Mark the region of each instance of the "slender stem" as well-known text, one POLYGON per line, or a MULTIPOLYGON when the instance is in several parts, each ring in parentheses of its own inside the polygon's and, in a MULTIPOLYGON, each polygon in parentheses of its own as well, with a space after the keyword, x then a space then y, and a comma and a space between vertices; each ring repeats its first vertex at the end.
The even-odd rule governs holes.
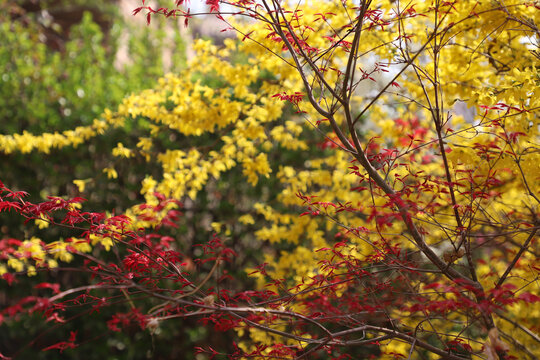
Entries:
POLYGON ((518 252, 515 256, 513 260, 507 268, 504 273, 498 281, 496 285, 496 289, 497 288, 501 287, 513 268, 527 249, 530 243, 536 234, 539 228, 535 228, 530 234, 526 240, 523 244, 518 252))

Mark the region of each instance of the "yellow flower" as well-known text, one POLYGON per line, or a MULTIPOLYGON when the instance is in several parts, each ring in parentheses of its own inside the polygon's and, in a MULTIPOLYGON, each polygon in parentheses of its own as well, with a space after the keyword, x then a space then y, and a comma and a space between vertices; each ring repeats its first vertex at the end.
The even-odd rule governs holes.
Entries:
POLYGON ((114 179, 118 178, 118 174, 114 168, 110 167, 107 167, 103 169, 103 171, 107 176, 110 179, 114 179))

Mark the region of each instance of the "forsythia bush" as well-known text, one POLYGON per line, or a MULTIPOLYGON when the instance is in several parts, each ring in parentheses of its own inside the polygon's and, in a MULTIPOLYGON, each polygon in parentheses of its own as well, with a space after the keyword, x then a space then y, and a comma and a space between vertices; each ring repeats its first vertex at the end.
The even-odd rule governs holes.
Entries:
MULTIPOLYGON (((7 134, 0 136, 0 151, 24 153, 91 145, 95 138, 137 121, 143 134, 118 143, 112 152, 117 164, 135 158, 151 166, 159 165, 159 172, 147 175, 139 186, 145 203, 125 209, 124 216, 79 212, 81 199, 52 199, 35 207, 26 205, 22 194, 3 188, 3 210, 14 209, 39 224, 91 224, 83 235, 47 243, 35 237, 20 241, 5 241, 0 272, 7 281, 16 273, 35 274, 43 268, 53 269, 77 254, 98 264, 91 271, 106 271, 93 286, 120 286, 138 324, 152 332, 177 318, 198 316, 217 331, 234 331, 240 341, 226 354, 206 345, 196 348, 201 355, 240 358, 327 358, 534 359, 540 356, 540 300, 537 233, 540 226, 539 61, 538 2, 469 1, 406 3, 391 1, 323 1, 297 5, 275 2, 230 1, 239 13, 226 22, 239 36, 219 47, 201 39, 194 44, 195 55, 184 72, 164 76, 155 88, 127 96, 119 107, 107 111, 91 124, 56 134, 7 134), (196 205, 204 193, 227 194, 226 184, 213 190, 216 181, 238 171, 243 177, 240 187, 251 187, 260 192, 232 203, 227 215, 207 221, 207 233, 216 232, 194 267, 185 261, 176 268, 173 252, 183 247, 180 232, 166 240, 138 240, 141 229, 158 231, 177 220, 178 200, 196 205), (228 288, 214 275, 244 249, 234 242, 248 231, 262 248, 258 262, 245 271, 256 282, 255 289, 228 288), (125 245, 129 256, 101 262, 91 254, 125 245), (155 300, 135 303, 130 299, 143 292, 155 300), (68 212, 62 221, 49 213, 59 210, 68 212)), ((191 16, 183 7, 153 9, 145 4, 136 10, 148 15, 191 16)), ((122 175, 112 163, 101 169, 113 183, 122 175)), ((73 179, 83 196, 87 196, 84 179, 73 179)), ((68 292, 53 296, 51 303, 67 300, 68 292)), ((74 337, 55 348, 76 347, 74 337)), ((207 1, 213 11, 219 11, 219 2, 207 1)))

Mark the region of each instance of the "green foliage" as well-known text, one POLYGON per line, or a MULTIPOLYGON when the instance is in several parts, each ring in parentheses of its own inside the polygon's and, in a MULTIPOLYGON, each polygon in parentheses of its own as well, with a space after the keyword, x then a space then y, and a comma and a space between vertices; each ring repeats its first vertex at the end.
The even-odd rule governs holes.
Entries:
MULTIPOLYGON (((3 45, 0 49, 0 115, 4 123, 3 133, 25 132, 41 132, 45 130, 63 130, 82 124, 89 124, 102 113, 105 108, 117 105, 127 93, 138 91, 153 84, 156 77, 163 73, 163 63, 157 55, 163 47, 164 39, 163 31, 151 33, 146 29, 131 29, 122 24, 115 24, 109 34, 105 35, 99 25, 93 21, 90 13, 86 11, 80 23, 70 29, 70 38, 65 44, 65 50, 61 52, 50 51, 44 41, 45 36, 36 20, 29 21, 26 25, 19 21, 3 21, 0 25, 0 36, 3 40, 3 45), (119 41, 124 32, 130 32, 127 52, 129 56, 128 63, 118 65, 119 41)), ((174 51, 175 63, 172 70, 178 70, 183 64, 183 55, 174 51)), ((183 53, 182 44, 177 41, 176 47, 183 53)))
MULTIPOLYGON (((115 8, 99 2, 92 4, 96 9, 106 11, 99 19, 113 20, 111 27, 103 27, 93 20, 92 12, 83 12, 81 22, 63 30, 56 21, 63 20, 45 16, 41 13, 31 13, 11 4, 0 2, 0 36, 2 43, 0 50, 0 116, 3 134, 30 132, 35 134, 73 129, 77 126, 90 124, 103 113, 106 108, 113 108, 119 105, 126 95, 153 86, 157 78, 164 73, 162 56, 165 46, 172 55, 170 71, 177 71, 185 65, 184 46, 182 39, 176 36, 173 44, 165 44, 165 31, 125 21, 115 8), (49 48, 50 38, 60 39, 60 51, 49 48), (62 43, 62 35, 67 32, 67 40, 62 43)), ((83 149, 68 149, 54 151, 45 158, 41 155, 22 156, 17 154, 3 154, 0 168, 4 181, 26 187, 37 196, 66 193, 66 185, 74 178, 85 179, 95 174, 96 166, 108 166, 106 152, 96 152, 96 147, 83 149)), ((133 134, 138 124, 130 120, 122 131, 111 133, 97 144, 101 149, 111 149, 128 133, 133 134)), ((53 11, 64 8, 71 9, 82 4, 56 4, 53 11)), ((39 4, 53 13, 52 1, 39 4)), ((94 194, 97 202, 103 201, 104 194, 94 194)), ((107 196, 111 201, 114 196, 107 196)))

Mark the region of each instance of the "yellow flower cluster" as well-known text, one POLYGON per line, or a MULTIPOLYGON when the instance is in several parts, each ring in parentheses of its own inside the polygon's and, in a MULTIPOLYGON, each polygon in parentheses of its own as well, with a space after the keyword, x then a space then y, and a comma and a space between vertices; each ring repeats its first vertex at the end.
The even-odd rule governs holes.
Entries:
POLYGON ((0 134, 0 153, 10 154, 14 152, 29 153, 33 151, 37 151, 48 155, 52 149, 60 149, 66 147, 77 147, 82 144, 87 142, 97 136, 102 135, 112 126, 121 128, 124 124, 123 119, 116 116, 107 109, 103 115, 103 119, 94 119, 92 125, 86 126, 79 126, 72 130, 68 130, 61 132, 39 134, 35 135, 24 131, 20 134, 0 134))
POLYGON ((0 275, 3 275, 11 269, 16 272, 25 272, 29 276, 34 276, 40 268, 54 268, 58 267, 58 261, 69 262, 73 259, 72 251, 87 252, 91 251, 90 245, 83 239, 69 239, 69 241, 61 240, 49 243, 43 242, 40 238, 32 237, 31 239, 25 240, 17 247, 13 253, 6 254, 7 259, 4 263, 0 263, 0 275), (67 250, 69 246, 72 250, 67 250))

